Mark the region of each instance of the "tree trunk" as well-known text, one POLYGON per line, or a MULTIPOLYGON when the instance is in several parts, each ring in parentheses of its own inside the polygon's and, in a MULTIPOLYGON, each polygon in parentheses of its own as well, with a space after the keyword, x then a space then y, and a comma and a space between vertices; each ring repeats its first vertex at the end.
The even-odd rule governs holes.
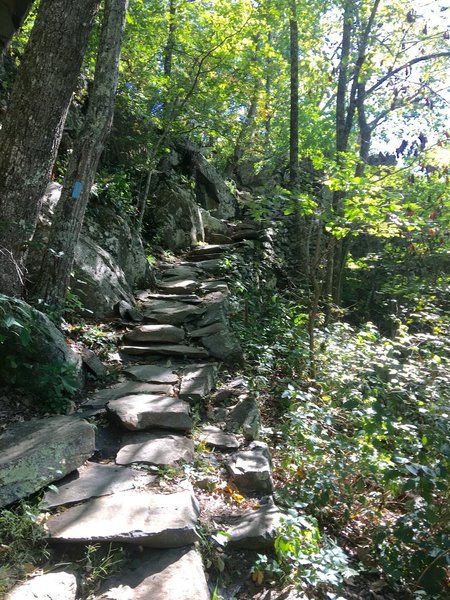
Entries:
POLYGON ((24 261, 27 244, 35 229, 40 202, 50 177, 60 141, 67 112, 80 69, 89 34, 97 11, 99 0, 79 0, 69 3, 64 0, 42 0, 31 36, 24 54, 0 133, 0 207, 2 218, 0 225, 0 291, 8 296, 20 295, 24 284, 24 261))
POLYGON ((291 7, 290 30, 290 144, 289 167, 290 186, 292 190, 298 186, 299 176, 299 133, 298 129, 299 111, 299 83, 298 79, 299 75, 298 56, 299 50, 297 12, 296 0, 291 0, 291 7))
POLYGON ((0 0, 0 62, 4 54, 12 37, 21 26, 27 15, 34 0, 0 0))
POLYGON ((234 149, 232 154, 228 159, 224 171, 224 176, 229 177, 233 175, 245 151, 245 145, 252 132, 252 127, 254 123, 257 112, 259 95, 261 84, 259 80, 255 84, 254 89, 248 109, 247 114, 243 122, 235 143, 234 149))
POLYGON ((75 249, 83 223, 86 208, 105 140, 110 130, 113 117, 121 46, 128 0, 106 0, 93 86, 85 122, 72 154, 69 160, 61 197, 56 210, 47 248, 45 253, 35 296, 48 304, 58 306, 62 304, 69 283, 73 262, 75 249))
POLYGON ((170 77, 172 71, 173 55, 175 46, 176 38, 175 34, 176 30, 176 7, 175 0, 169 0, 168 25, 169 23, 168 36, 166 44, 164 51, 164 59, 163 63, 164 73, 167 77, 170 77))
POLYGON ((351 123, 346 123, 347 92, 348 74, 348 70, 351 46, 351 35, 353 27, 353 9, 351 0, 347 0, 344 8, 342 38, 341 53, 339 67, 338 82, 336 100, 336 140, 335 145, 337 153, 347 150, 348 139, 351 128, 351 123))
MULTIPOLYGON (((271 102, 272 94, 272 65, 273 61, 269 55, 266 59, 265 94, 265 102, 264 111, 265 115, 264 124, 264 133, 265 147, 264 152, 266 160, 271 155, 271 132, 272 110, 271 102)), ((272 33, 270 30, 267 34, 267 42, 270 47, 272 44, 272 33)))
MULTIPOLYGON (((344 10, 344 17, 341 55, 339 69, 338 87, 336 103, 336 160, 339 165, 341 159, 339 153, 348 151, 349 139, 354 123, 355 111, 358 110, 358 123, 361 141, 360 146, 360 162, 356 168, 355 176, 362 176, 369 152, 371 132, 366 120, 364 107, 366 94, 364 80, 361 74, 366 57, 368 42, 374 26, 380 0, 374 0, 368 21, 361 33, 358 44, 358 54, 352 73, 350 90, 348 92, 349 74, 349 63, 351 56, 351 41, 354 24, 354 5, 353 1, 347 1, 344 10)), ((334 244, 334 256, 329 258, 333 261, 332 289, 327 292, 335 305, 340 305, 341 301, 344 277, 343 277, 351 239, 347 236, 338 240, 334 244)), ((335 191, 333 201, 333 208, 337 216, 342 216, 344 208, 345 194, 341 191, 335 191)))

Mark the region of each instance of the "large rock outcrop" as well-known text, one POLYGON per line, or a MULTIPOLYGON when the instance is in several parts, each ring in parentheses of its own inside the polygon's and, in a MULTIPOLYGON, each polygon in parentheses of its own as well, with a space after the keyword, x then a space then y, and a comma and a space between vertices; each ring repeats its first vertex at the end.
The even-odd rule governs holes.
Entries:
POLYGON ((57 368, 68 376, 70 375, 71 384, 81 388, 84 379, 83 375, 81 358, 68 346, 63 335, 50 320, 47 316, 21 300, 0 295, 0 380, 9 383, 13 382, 24 387, 30 387, 40 395, 45 394, 46 390, 45 382, 51 377, 52 369, 57 368))
POLYGON ((84 420, 71 416, 58 416, 45 419, 39 419, 11 425, 0 438, 0 506, 4 506, 30 495, 50 483, 60 479, 80 466, 93 455, 95 448, 95 437, 94 428, 84 420))
POLYGON ((174 142, 170 153, 158 164, 158 173, 152 193, 154 210, 149 214, 148 223, 154 232, 155 240, 165 248, 175 251, 206 240, 214 242, 227 241, 229 233, 228 226, 222 220, 234 217, 237 204, 233 195, 229 190, 223 178, 213 165, 202 154, 200 148, 190 141, 182 139, 174 142))
POLYGON ((181 181, 172 173, 168 172, 165 177, 160 178, 154 194, 155 200, 155 209, 152 213, 152 227, 156 234, 156 240, 163 247, 174 251, 188 247, 199 242, 205 242, 205 235, 202 216, 196 200, 194 190, 181 181))
POLYGON ((202 154, 200 148, 188 140, 180 139, 174 144, 174 150, 179 154, 181 167, 185 174, 195 177, 195 188, 197 200, 201 206, 211 212, 213 216, 224 219, 235 217, 236 209, 236 201, 226 185, 224 179, 213 165, 202 154))
MULTIPOLYGON (((140 236, 131 230, 127 221, 110 208, 101 206, 97 208, 95 218, 87 215, 75 252, 74 275, 71 282, 72 292, 78 295, 83 305, 93 316, 100 318, 112 315, 116 304, 123 300, 134 306, 133 290, 148 287, 154 284, 154 278, 147 260, 140 236)), ((27 262, 28 274, 31 281, 35 280, 39 272, 42 250, 46 246, 55 208, 60 196, 62 185, 52 181, 47 187, 43 200, 37 228, 31 246, 27 262)))

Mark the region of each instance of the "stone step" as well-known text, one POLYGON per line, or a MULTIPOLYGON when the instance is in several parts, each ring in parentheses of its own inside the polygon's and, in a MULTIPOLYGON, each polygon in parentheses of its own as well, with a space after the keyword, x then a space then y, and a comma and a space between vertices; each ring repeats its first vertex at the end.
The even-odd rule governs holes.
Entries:
POLYGON ((195 529, 200 511, 197 502, 190 489, 167 494, 160 494, 152 492, 131 490, 116 493, 112 495, 94 499, 71 508, 50 518, 46 523, 49 542, 114 542, 127 543, 156 548, 174 548, 193 543, 199 539, 195 529))
POLYGON ((190 338, 201 338, 213 335, 221 334, 222 332, 226 331, 226 324, 220 321, 219 322, 215 322, 200 328, 189 331, 188 334, 190 338))
POLYGON ((229 289, 226 281, 220 280, 210 280, 212 281, 207 281, 201 284, 200 287, 201 292, 207 293, 214 292, 221 292, 227 295, 229 294, 229 289))
POLYGON ((230 244, 207 244, 194 248, 188 253, 187 257, 194 257, 194 261, 196 256, 209 256, 217 254, 222 254, 230 249, 230 244))
POLYGON ((165 324, 178 325, 190 320, 196 319, 204 313, 206 309, 200 305, 191 304, 173 300, 148 300, 142 304, 142 310, 145 318, 165 324))
POLYGON ((220 450, 230 451, 234 451, 238 449, 240 445, 238 438, 234 434, 227 432, 216 426, 206 425, 202 427, 198 438, 203 441, 207 447, 220 450))
POLYGON ((191 279, 196 280, 200 273, 200 269, 190 264, 165 264, 161 265, 162 269, 162 275, 164 279, 169 278, 191 279))
POLYGON ((175 301, 191 304, 199 304, 204 300, 195 294, 186 294, 184 295, 178 294, 175 299, 173 294, 169 294, 157 293, 146 290, 139 293, 137 297, 141 302, 152 301, 167 301, 171 302, 175 301))
POLYGON ((109 388, 105 388, 96 392, 88 399, 87 404, 95 407, 100 406, 104 406, 109 402, 125 396, 142 394, 165 395, 171 395, 173 389, 173 385, 166 383, 149 383, 138 381, 126 381, 109 388))
POLYGON ((124 600, 144 599, 153 600, 211 600, 203 568, 200 552, 195 546, 187 546, 182 548, 161 551, 145 549, 141 555, 138 562, 126 567, 123 573, 108 581, 102 586, 101 595, 96 596, 96 600, 107 600, 113 598, 124 600))
POLYGON ((208 233, 207 237, 207 241, 212 244, 215 244, 228 245, 233 243, 233 239, 230 236, 223 233, 208 233))
POLYGON ((119 451, 116 458, 117 465, 146 464, 161 466, 173 465, 179 462, 189 462, 193 460, 194 454, 194 445, 192 440, 182 435, 169 433, 161 431, 147 433, 134 433, 126 434, 122 439, 123 446, 119 451))
POLYGON ((157 284, 158 289, 168 294, 178 295, 186 295, 192 292, 196 292, 200 285, 196 280, 190 279, 181 279, 175 278, 173 279, 168 279, 157 284))
POLYGON ((157 325, 143 325, 137 326, 131 331, 125 333, 122 339, 125 343, 132 342, 157 343, 178 343, 183 341, 185 337, 185 332, 181 328, 166 324, 159 324, 157 325))
POLYGON ((221 259, 223 255, 223 251, 215 251, 217 252, 200 253, 190 254, 186 256, 186 261, 191 261, 195 263, 200 261, 200 265, 203 261, 208 261, 212 259, 216 259, 220 260, 221 259))
POLYGON ((26 497, 75 470, 95 453, 95 429, 83 419, 71 415, 37 419, 11 425, 0 437, 0 507, 26 497))
POLYGON ((221 257, 219 258, 210 258, 203 260, 200 262, 195 262, 191 261, 179 264, 183 265, 189 265, 194 267, 207 275, 221 275, 225 273, 229 270, 224 263, 221 257))
POLYGON ((208 394, 215 387, 217 380, 217 366, 214 364, 205 364, 201 365, 193 365, 184 367, 180 387, 179 398, 194 401, 200 400, 208 394))
POLYGON ((40 506, 44 508, 50 508, 82 502, 95 497, 99 497, 146 486, 154 481, 156 477, 147 473, 111 464, 101 464, 89 462, 56 484, 56 490, 47 490, 40 506))
POLYGON ((278 533, 282 520, 283 514, 280 510, 274 503, 270 498, 266 503, 261 505, 259 509, 248 511, 239 516, 238 520, 228 531, 230 536, 227 543, 227 547, 242 548, 259 551, 268 551, 273 550, 274 542, 278 533))
POLYGON ((126 345, 122 346, 122 352, 135 356, 144 356, 148 355, 157 356, 165 356, 184 357, 194 359, 208 358, 209 354, 205 348, 198 347, 179 344, 167 344, 139 345, 136 344, 132 345, 126 345))
POLYGON ((133 395, 126 396, 117 400, 110 401, 107 405, 107 411, 114 419, 120 422, 122 426, 131 431, 140 431, 150 429, 160 428, 187 431, 191 429, 193 424, 190 415, 190 409, 187 403, 177 398, 165 396, 160 396, 148 394, 133 395))
POLYGON ((77 576, 72 572, 57 571, 59 572, 46 573, 41 575, 35 575, 27 581, 18 583, 11 591, 4 596, 4 600, 75 600, 77 597, 77 576))
POLYGON ((126 376, 139 381, 151 383, 169 383, 174 384, 178 382, 179 378, 177 374, 175 373, 173 368, 155 365, 153 364, 146 364, 142 365, 138 365, 125 368, 123 372, 126 376))

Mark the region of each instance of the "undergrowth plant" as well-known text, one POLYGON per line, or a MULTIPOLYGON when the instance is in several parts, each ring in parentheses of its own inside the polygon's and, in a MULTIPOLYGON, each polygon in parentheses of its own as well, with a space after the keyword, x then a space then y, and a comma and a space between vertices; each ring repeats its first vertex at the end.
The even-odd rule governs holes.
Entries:
POLYGON ((356 326, 339 322, 316 331, 316 376, 312 379, 308 363, 307 310, 289 297, 255 284, 255 276, 250 283, 237 284, 234 290, 236 301, 234 326, 241 339, 248 365, 253 371, 250 381, 271 404, 272 414, 276 416, 275 458, 278 502, 317 519, 322 539, 305 543, 305 528, 291 522, 279 531, 276 559, 261 555, 259 568, 290 574, 298 588, 337 592, 349 569, 361 563, 364 568, 378 571, 385 585, 411 597, 448 598, 450 578, 450 448, 449 444, 450 368, 450 319, 443 302, 433 303, 433 296, 413 302, 392 314, 393 327, 388 338, 371 322, 356 326))
POLYGON ((83 593, 83 597, 92 598, 94 593, 98 591, 103 581, 112 575, 119 572, 129 558, 127 551, 122 547, 111 543, 107 545, 95 544, 87 545, 84 557, 79 563, 80 568, 83 593))
POLYGON ((49 556, 44 532, 38 521, 39 509, 23 501, 16 509, 0 509, 0 593, 2 597, 15 582, 37 567, 44 565, 49 556))

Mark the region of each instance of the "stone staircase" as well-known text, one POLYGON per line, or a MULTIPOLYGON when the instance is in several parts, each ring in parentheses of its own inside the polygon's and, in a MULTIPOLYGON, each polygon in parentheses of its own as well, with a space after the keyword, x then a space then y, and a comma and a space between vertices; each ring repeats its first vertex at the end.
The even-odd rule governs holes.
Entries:
MULTIPOLYGON (((90 432, 78 432, 79 439, 91 436, 91 429, 82 418, 95 417, 98 421, 95 444, 90 461, 84 462, 90 451, 86 448, 65 468, 64 450, 50 473, 42 477, 36 489, 69 473, 44 495, 44 505, 49 515, 46 521, 49 542, 62 550, 71 545, 117 543, 135 548, 139 556, 119 574, 104 583, 100 592, 91 598, 206 600, 210 595, 198 544, 199 506, 192 483, 183 477, 170 485, 161 486, 158 470, 193 463, 196 453, 194 441, 218 453, 215 462, 225 468, 230 482, 240 494, 268 497, 243 514, 229 531, 229 546, 238 548, 265 549, 271 546, 281 514, 270 499, 273 489, 270 452, 266 444, 259 441, 260 414, 256 401, 244 393, 243 380, 236 380, 214 394, 221 363, 233 364, 241 360, 241 350, 228 324, 228 287, 222 259, 225 252, 237 245, 220 244, 197 247, 180 262, 160 264, 160 279, 157 292, 143 291, 137 295, 139 311, 132 311, 134 323, 124 335, 121 351, 124 366, 117 384, 94 393, 87 401, 79 415, 52 418, 57 432, 65 419, 74 427, 87 427, 90 432), (207 421, 197 426, 193 436, 194 411, 209 415, 207 421), (207 396, 211 399, 207 412, 204 405, 207 396)), ((61 572, 61 578, 69 578, 64 595, 53 573, 33 578, 6 595, 8 600, 23 598, 82 598, 71 573, 61 572)), ((49 446, 43 456, 47 465, 49 454, 58 454, 51 431, 44 435, 49 446)), ((214 477, 196 482, 203 495, 215 487, 214 477)), ((18 483, 12 481, 9 499, 24 496, 18 483)), ((19 479, 27 459, 17 457, 19 479)), ((72 434, 66 430, 58 444, 60 449, 72 434)))

